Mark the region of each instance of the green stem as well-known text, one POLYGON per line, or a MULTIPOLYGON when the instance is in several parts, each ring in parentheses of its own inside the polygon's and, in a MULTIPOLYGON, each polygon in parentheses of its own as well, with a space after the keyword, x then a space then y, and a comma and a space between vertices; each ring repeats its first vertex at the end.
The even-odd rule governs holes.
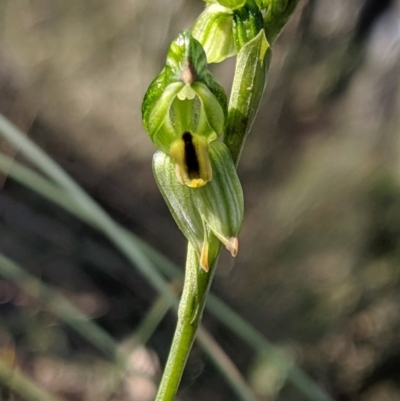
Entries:
POLYGON ((186 363, 200 324, 206 300, 206 296, 209 290, 216 264, 216 259, 208 273, 200 269, 199 260, 196 251, 189 243, 188 247, 186 263, 186 271, 182 295, 178 311, 178 320, 172 344, 162 379, 157 394, 156 401, 170 401, 174 400, 186 363))

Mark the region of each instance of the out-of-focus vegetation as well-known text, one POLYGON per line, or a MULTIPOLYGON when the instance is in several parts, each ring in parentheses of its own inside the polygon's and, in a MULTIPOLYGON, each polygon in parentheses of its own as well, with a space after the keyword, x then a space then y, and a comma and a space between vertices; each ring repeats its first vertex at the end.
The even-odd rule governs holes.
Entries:
MULTIPOLYGON (((337 400, 400 401, 400 138, 399 133, 400 3, 395 0, 310 0, 302 2, 287 28, 276 43, 266 96, 238 167, 245 193, 246 215, 240 238, 240 252, 234 263, 222 256, 213 289, 337 400)), ((172 222, 151 175, 151 158, 154 150, 141 125, 140 106, 145 89, 161 67, 168 45, 181 29, 191 26, 203 5, 201 1, 122 0, 118 2, 87 0, 3 0, 0 4, 0 111, 12 120, 74 177, 114 218, 180 265, 185 255, 185 241, 172 222)), ((90 340, 84 339, 34 297, 34 292, 9 280, 0 279, 0 350, 3 360, 50 393, 67 400, 152 400, 160 366, 164 364, 176 318, 167 314, 144 348, 133 347, 130 341, 158 297, 143 277, 128 268, 128 263, 104 237, 49 202, 4 175, 0 195, 0 251, 69 300, 123 347, 129 362, 128 374, 120 375, 90 340)), ((285 369, 254 351, 206 312, 203 322, 263 400, 302 400, 301 395, 285 381, 285 369)), ((179 399, 231 400, 234 396, 200 348, 193 349, 179 399)), ((233 62, 212 67, 217 77, 228 88, 233 62)), ((3 140, 1 150, 22 163, 24 158, 3 140)), ((0 398, 9 399, 6 388, 0 398)))

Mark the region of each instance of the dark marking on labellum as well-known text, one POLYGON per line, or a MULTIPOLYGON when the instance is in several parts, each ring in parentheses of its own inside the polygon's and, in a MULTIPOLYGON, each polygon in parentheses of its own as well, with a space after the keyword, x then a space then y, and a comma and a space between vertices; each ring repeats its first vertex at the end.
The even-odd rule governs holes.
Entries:
POLYGON ((200 166, 195 147, 193 143, 193 138, 191 132, 185 132, 182 136, 182 140, 184 141, 185 157, 185 162, 189 178, 193 179, 194 178, 200 178, 200 166))

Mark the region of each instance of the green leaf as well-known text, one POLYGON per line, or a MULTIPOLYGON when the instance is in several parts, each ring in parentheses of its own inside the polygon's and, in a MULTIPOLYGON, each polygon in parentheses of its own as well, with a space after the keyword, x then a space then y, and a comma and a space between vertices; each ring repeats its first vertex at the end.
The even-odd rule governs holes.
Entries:
POLYGON ((267 41, 263 30, 262 29, 256 37, 244 45, 238 54, 236 66, 235 76, 232 88, 227 126, 224 141, 231 153, 235 164, 238 161, 243 144, 256 116, 266 83, 271 53, 269 45, 267 41))

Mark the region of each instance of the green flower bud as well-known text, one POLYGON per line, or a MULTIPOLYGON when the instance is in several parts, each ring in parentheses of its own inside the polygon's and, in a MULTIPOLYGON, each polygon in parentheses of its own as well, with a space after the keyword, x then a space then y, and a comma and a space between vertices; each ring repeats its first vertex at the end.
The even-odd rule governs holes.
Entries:
POLYGON ((198 253, 201 266, 206 272, 214 261, 209 259, 209 238, 211 232, 223 243, 234 257, 238 251, 238 242, 237 238, 243 219, 243 195, 240 183, 228 149, 222 142, 214 141, 208 145, 209 149, 209 158, 213 173, 213 179, 205 186, 195 189, 182 185, 176 180, 174 162, 169 156, 162 152, 157 152, 153 159, 153 171, 160 190, 178 226, 198 253))
POLYGON ((179 181, 187 185, 196 187, 204 185, 211 179, 212 174, 206 150, 208 143, 217 139, 224 131, 225 120, 227 113, 227 98, 223 89, 207 68, 207 59, 201 44, 193 37, 189 31, 183 31, 171 45, 168 53, 166 65, 159 75, 150 86, 145 96, 142 108, 142 112, 144 125, 155 145, 164 152, 172 156, 177 164, 177 176, 179 181), (199 174, 195 178, 191 171, 185 171, 185 150, 193 151, 197 160, 201 161, 199 174), (190 138, 184 134, 190 132, 190 138))
POLYGON ((233 34, 235 46, 238 53, 242 47, 251 40, 259 34, 260 30, 262 30, 264 25, 263 16, 260 10, 256 4, 252 1, 248 1, 245 6, 240 9, 234 11, 233 22, 233 34))
POLYGON ((234 45, 232 28, 233 18, 233 11, 230 9, 217 4, 212 4, 207 7, 197 19, 192 29, 193 37, 197 39, 202 45, 206 53, 208 63, 218 63, 236 54, 236 49, 234 45))

